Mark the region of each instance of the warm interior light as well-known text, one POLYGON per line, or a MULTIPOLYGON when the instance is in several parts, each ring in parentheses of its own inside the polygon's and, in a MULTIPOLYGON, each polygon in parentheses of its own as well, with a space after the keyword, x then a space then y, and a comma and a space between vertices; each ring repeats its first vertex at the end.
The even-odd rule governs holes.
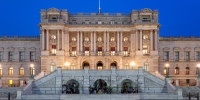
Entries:
POLYGON ((135 65, 135 62, 131 62, 130 65, 133 66, 135 65))
POLYGON ((67 62, 63 65, 68 66, 70 65, 69 62, 67 62))

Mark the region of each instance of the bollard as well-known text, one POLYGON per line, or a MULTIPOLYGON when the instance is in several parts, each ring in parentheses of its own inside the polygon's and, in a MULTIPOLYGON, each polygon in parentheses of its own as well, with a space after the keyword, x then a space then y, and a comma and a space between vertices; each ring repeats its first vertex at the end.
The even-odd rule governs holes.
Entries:
POLYGON ((197 100, 199 100, 199 91, 197 94, 197 100))
POLYGON ((189 100, 191 100, 191 96, 189 91, 189 100))
POLYGON ((8 100, 10 100, 10 91, 8 94, 8 100))

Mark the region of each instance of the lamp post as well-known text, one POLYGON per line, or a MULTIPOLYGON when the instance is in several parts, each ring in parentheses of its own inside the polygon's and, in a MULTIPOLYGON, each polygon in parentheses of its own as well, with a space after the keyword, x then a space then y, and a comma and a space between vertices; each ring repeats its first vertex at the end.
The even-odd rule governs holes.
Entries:
POLYGON ((166 69, 166 78, 169 78, 168 71, 169 71, 168 67, 169 69, 169 64, 167 64, 165 65, 166 69))
POLYGON ((33 73, 33 69, 34 65, 32 64, 30 64, 31 70, 31 75, 30 79, 33 80, 34 78, 33 73))
POLYGON ((198 70, 198 79, 200 79, 200 64, 197 64, 198 70))
POLYGON ((135 63, 136 62, 131 62, 130 64, 132 68, 133 69, 134 69, 135 63))

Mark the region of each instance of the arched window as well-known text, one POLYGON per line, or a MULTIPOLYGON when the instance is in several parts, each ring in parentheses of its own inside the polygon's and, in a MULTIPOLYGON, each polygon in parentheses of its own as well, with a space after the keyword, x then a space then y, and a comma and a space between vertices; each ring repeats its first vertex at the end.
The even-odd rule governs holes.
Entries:
POLYGON ((10 67, 9 70, 9 75, 13 75, 13 67, 10 67))
POLYGON ((175 75, 178 75, 179 73, 179 67, 176 67, 175 70, 175 75))
POLYGON ((21 74, 19 75, 24 75, 24 68, 21 67, 19 73, 21 74))
POLYGON ((2 68, 0 68, 0 75, 2 75, 2 68))
POLYGON ((103 68, 103 64, 100 60, 97 64, 97 68, 98 70, 102 70, 103 68))
POLYGON ((51 63, 51 72, 55 71, 56 67, 55 63, 51 63))
MULTIPOLYGON (((167 68, 165 67, 164 72, 165 76, 167 72, 167 68)), ((168 76, 169 74, 169 67, 168 69, 168 76)))
POLYGON ((90 66, 88 62, 84 61, 83 64, 83 69, 85 69, 85 67, 88 67, 89 70, 89 66, 90 66))
POLYGON ((32 75, 32 74, 35 75, 35 68, 33 67, 32 69, 30 68, 30 75, 32 75), (32 71, 32 70, 34 70, 32 71), (33 73, 32 73, 33 72, 33 73))
POLYGON ((190 68, 188 67, 186 67, 186 75, 189 75, 190 73, 190 68))

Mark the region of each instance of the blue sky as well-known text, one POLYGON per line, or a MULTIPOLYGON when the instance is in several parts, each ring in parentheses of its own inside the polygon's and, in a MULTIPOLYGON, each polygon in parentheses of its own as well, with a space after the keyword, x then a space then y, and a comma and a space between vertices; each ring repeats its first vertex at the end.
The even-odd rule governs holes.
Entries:
MULTIPOLYGON (((132 9, 140 9, 144 8, 157 9, 159 10, 159 22, 162 26, 160 28, 160 36, 200 36, 200 24, 199 26, 200 20, 200 0, 101 0, 101 4, 102 12, 117 13, 130 13, 132 9)), ((98 0, 2 0, 0 4, 1 13, 0 16, 0 35, 39 35, 39 29, 38 25, 40 22, 40 9, 47 9, 53 7, 61 9, 68 9, 69 12, 98 12, 98 0)))

